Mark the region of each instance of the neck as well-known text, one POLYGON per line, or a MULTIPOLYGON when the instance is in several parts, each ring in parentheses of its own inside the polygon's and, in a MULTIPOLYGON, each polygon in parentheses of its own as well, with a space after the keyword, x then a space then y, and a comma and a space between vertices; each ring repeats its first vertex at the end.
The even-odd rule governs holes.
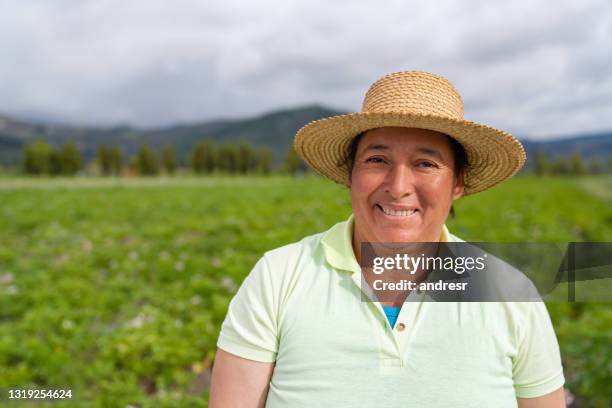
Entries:
MULTIPOLYGON (((361 266, 362 274, 369 286, 373 288, 373 281, 376 279, 381 279, 386 282, 397 282, 403 279, 407 279, 418 284, 426 278, 428 271, 420 269, 412 274, 406 275, 405 272, 388 272, 381 274, 373 274, 371 266, 362 266, 362 242, 370 243, 377 242, 363 236, 359 233, 360 229, 354 224, 352 235, 352 247, 357 261, 361 266)), ((383 247, 382 245, 375 248, 376 256, 387 257, 395 257, 395 254, 400 253, 417 254, 426 253, 431 257, 437 250, 436 246, 428 246, 416 248, 406 244, 403 248, 383 247)), ((401 306, 411 291, 404 291, 393 294, 383 294, 379 298, 380 303, 387 306, 401 306)), ((439 242, 443 241, 443 226, 441 226, 438 232, 434 236, 438 239, 424 238, 415 242, 439 242)))
MULTIPOLYGON (((365 238, 359 233, 359 229, 354 224, 352 235, 352 245, 354 254, 356 259, 358 263, 361 263, 362 257, 362 243, 367 242, 371 243, 382 242, 365 238)), ((437 234, 433 235, 438 239, 432 239, 423 237, 423 239, 411 241, 414 242, 439 242, 443 241, 443 225, 439 230, 437 234)))

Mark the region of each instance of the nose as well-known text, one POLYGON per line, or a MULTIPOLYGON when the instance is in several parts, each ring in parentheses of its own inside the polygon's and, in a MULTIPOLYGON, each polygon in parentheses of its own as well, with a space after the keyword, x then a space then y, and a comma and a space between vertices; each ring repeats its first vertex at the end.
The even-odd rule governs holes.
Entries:
POLYGON ((403 164, 397 164, 392 166, 387 174, 385 182, 385 191, 394 199, 398 199, 411 194, 414 192, 414 176, 411 168, 403 164))

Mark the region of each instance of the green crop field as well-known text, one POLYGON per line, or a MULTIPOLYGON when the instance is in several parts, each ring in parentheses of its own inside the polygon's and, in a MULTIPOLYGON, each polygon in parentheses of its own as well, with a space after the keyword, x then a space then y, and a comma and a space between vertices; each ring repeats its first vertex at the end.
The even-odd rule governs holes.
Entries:
MULTIPOLYGON (((0 179, 0 390, 15 388, 73 389, 73 400, 69 403, 54 402, 52 406, 123 407, 128 405, 154 407, 206 406, 209 371, 218 333, 232 295, 262 252, 326 229, 351 214, 348 189, 312 176, 298 178, 278 177, 250 178, 60 179, 0 179)), ((462 198, 455 206, 457 217, 447 223, 451 231, 467 241, 612 241, 612 178, 569 179, 520 177, 477 196, 462 198)), ((568 387, 582 406, 605 407, 612 399, 612 303, 555 303, 548 304, 560 343, 568 387)), ((38 406, 20 402, 15 407, 38 406)), ((0 399, 0 407, 9 403, 0 399)))

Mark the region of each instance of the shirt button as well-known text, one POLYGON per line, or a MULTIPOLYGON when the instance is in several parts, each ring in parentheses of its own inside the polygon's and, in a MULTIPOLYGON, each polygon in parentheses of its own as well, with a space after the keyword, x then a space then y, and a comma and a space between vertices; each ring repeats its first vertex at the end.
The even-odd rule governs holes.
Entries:
POLYGON ((397 331, 401 332, 405 330, 406 327, 404 323, 399 323, 396 327, 397 331))

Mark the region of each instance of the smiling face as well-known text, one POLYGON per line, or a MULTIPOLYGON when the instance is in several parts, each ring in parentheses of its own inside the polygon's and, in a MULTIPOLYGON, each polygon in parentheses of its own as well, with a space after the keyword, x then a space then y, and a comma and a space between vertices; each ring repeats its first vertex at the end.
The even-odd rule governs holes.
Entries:
POLYGON ((464 195, 463 176, 455 177, 453 152, 446 135, 433 131, 413 128, 385 127, 367 131, 358 143, 350 180, 352 206, 355 219, 354 246, 358 254, 361 242, 438 242, 441 235, 443 226, 448 215, 453 201, 464 195))

